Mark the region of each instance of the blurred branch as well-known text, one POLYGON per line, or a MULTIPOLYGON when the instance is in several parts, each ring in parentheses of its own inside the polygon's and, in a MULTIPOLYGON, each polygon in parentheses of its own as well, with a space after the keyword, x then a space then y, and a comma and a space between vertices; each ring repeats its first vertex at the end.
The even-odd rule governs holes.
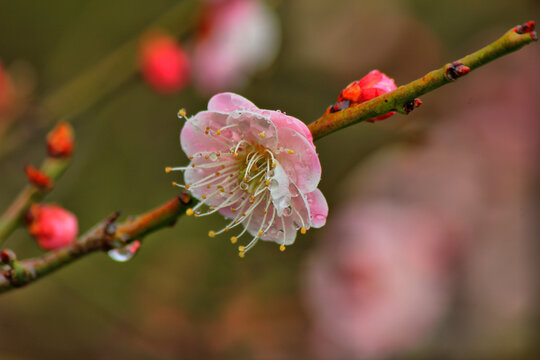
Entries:
POLYGON ((332 113, 328 111, 321 117, 308 126, 315 139, 320 138, 345 127, 395 111, 407 114, 415 108, 415 99, 442 86, 452 82, 467 73, 500 57, 515 51, 532 42, 537 40, 537 36, 534 31, 534 21, 529 22, 512 28, 496 41, 485 47, 452 63, 446 65, 425 75, 421 78, 390 92, 360 104, 332 113))
POLYGON ((116 213, 98 224, 81 237, 77 241, 66 247, 48 252, 41 257, 19 261, 12 259, 10 264, 3 266, 8 268, 0 274, 0 293, 29 284, 74 261, 96 251, 105 251, 124 246, 153 232, 163 227, 174 225, 178 217, 184 213, 192 201, 190 196, 186 191, 182 194, 156 208, 138 216, 129 219, 116 225, 115 221, 120 214, 116 213))
MULTIPOLYGON (((45 126, 61 118, 70 121, 74 118, 109 96, 131 80, 136 78, 138 72, 137 55, 140 39, 140 35, 157 28, 166 30, 173 36, 180 37, 193 27, 198 18, 198 2, 193 0, 183 0, 153 22, 136 37, 128 41, 106 56, 99 62, 86 70, 51 94, 45 97, 38 107, 43 116, 41 126, 45 126)), ((22 144, 31 133, 20 130, 7 135, 0 147, 0 156, 22 144)))
MULTIPOLYGON (((7 237, 19 226, 23 223, 25 214, 32 203, 41 201, 50 189, 50 187, 41 187, 34 184, 29 184, 23 189, 3 214, 0 218, 0 245, 4 242, 7 237)), ((38 171, 43 174, 52 182, 60 177, 68 167, 70 162, 70 158, 57 158, 47 157, 38 171)))

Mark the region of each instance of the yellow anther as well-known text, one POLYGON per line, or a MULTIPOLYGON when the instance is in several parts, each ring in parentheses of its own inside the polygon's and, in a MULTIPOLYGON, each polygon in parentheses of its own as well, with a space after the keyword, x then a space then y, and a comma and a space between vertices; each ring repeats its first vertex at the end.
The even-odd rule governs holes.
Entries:
POLYGON ((263 231, 261 230, 259 230, 258 233, 259 236, 263 235, 263 231))
POLYGON ((195 164, 191 164, 191 167, 194 168, 195 168, 196 165, 195 164))
POLYGON ((233 213, 236 212, 236 208, 232 207, 231 210, 233 213))
POLYGON ((295 153, 294 150, 288 150, 289 155, 290 154, 294 154, 295 153))
POLYGON ((238 238, 234 236, 233 235, 230 239, 231 243, 234 244, 238 241, 238 238))
POLYGON ((210 206, 209 208, 210 210, 214 210, 216 208, 214 206, 210 206))
POLYGON ((266 136, 264 132, 260 132, 262 133, 259 133, 259 135, 261 138, 265 138, 265 136, 266 136))
POLYGON ((221 133, 221 129, 218 129, 216 133, 218 134, 216 135, 220 135, 221 133))
POLYGON ((306 234, 307 231, 303 226, 300 230, 301 234, 306 234))
POLYGON ((240 252, 244 252, 245 248, 245 246, 239 246, 238 249, 240 252))
POLYGON ((215 174, 217 176, 219 176, 221 174, 218 170, 215 174))
POLYGON ((185 188, 188 189, 192 186, 188 184, 185 184, 185 188))
POLYGON ((215 232, 212 230, 210 230, 208 234, 208 236, 212 238, 215 237, 215 232))
POLYGON ((233 155, 234 158, 238 157, 239 155, 236 151, 233 155))
POLYGON ((281 244, 280 247, 280 251, 283 251, 281 252, 285 251, 286 248, 284 244, 281 244))
POLYGON ((195 158, 193 156, 189 156, 190 161, 191 160, 195 158))
POLYGON ((218 157, 221 155, 218 151, 216 154, 217 158, 218 157))
POLYGON ((165 167, 165 171, 166 173, 170 173, 172 170, 172 168, 170 167, 165 167))
POLYGON ((277 166, 277 162, 275 161, 273 161, 272 166, 273 167, 275 168, 277 166))
POLYGON ((225 231, 229 231, 230 230, 229 227, 225 227, 225 231))
POLYGON ((177 182, 173 181, 172 184, 172 186, 176 186, 177 184, 177 182))
POLYGON ((194 214, 194 212, 191 208, 187 209, 186 214, 186 215, 190 216, 194 214))
POLYGON ((187 114, 185 109, 183 108, 178 111, 178 116, 185 117, 186 115, 187 114))
POLYGON ((244 177, 243 180, 243 182, 248 182, 248 181, 247 177, 244 177))
POLYGON ((209 184, 205 186, 207 187, 205 188, 210 189, 211 187, 211 185, 209 184))
POLYGON ((245 253, 243 252, 239 252, 239 256, 240 258, 244 258, 245 257, 245 253))
POLYGON ((203 199, 206 199, 207 197, 204 193, 202 196, 203 199))
POLYGON ((199 216, 199 215, 195 213, 194 216, 196 218, 200 217, 199 216))
POLYGON ((251 200, 255 200, 255 196, 253 195, 251 195, 250 198, 251 200))
POLYGON ((207 155, 204 157, 207 161, 209 159, 209 155, 207 155))
POLYGON ((265 185, 268 187, 270 184, 270 180, 266 180, 265 185))
POLYGON ((245 217, 246 215, 245 211, 244 213, 243 211, 242 216, 245 217))

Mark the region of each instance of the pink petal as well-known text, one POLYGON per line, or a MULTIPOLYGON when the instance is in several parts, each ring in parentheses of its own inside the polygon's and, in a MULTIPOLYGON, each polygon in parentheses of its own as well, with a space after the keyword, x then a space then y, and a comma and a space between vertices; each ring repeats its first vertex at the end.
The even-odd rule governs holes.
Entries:
POLYGON ((227 119, 227 125, 239 125, 236 127, 230 129, 238 133, 238 138, 232 140, 239 141, 241 138, 250 142, 259 144, 271 149, 273 149, 277 146, 278 140, 276 127, 272 121, 267 117, 258 112, 248 111, 233 111, 227 119))
POLYGON ((278 162, 280 162, 292 181, 293 181, 301 192, 306 193, 312 192, 316 189, 321 177, 321 167, 319 159, 314 146, 302 135, 296 131, 289 128, 278 128, 279 146, 289 150, 293 150, 293 155, 286 151, 281 151, 276 156, 278 162))
POLYGON ((208 111, 231 112, 235 110, 248 110, 255 111, 259 109, 255 106, 252 102, 237 94, 229 92, 215 94, 209 101, 208 106, 208 111))
POLYGON ((206 111, 202 111, 197 114, 191 119, 185 123, 180 135, 180 140, 181 146, 187 156, 191 156, 199 152, 222 151, 228 149, 225 143, 217 139, 212 135, 206 135, 204 132, 207 126, 209 126, 215 131, 225 125, 227 116, 226 114, 206 111))
MULTIPOLYGON (((260 239, 266 241, 272 241, 279 244, 290 245, 294 243, 297 232, 293 216, 286 216, 280 217, 276 216, 273 223, 270 227, 267 232, 260 236, 260 239)), ((263 201, 257 208, 254 213, 248 226, 248 232, 253 236, 257 236, 262 222, 264 218, 263 210, 265 209, 266 205, 263 201)), ((263 230, 266 229, 274 211, 272 203, 268 209, 267 217, 263 226, 263 230)))
POLYGON ((324 196, 320 190, 316 188, 316 190, 305 195, 308 203, 310 207, 311 221, 311 227, 319 228, 325 225, 328 212, 328 205, 326 200, 324 196))
POLYGON ((262 113, 267 116, 269 116, 272 121, 278 129, 283 127, 292 129, 303 135, 313 144, 313 138, 311 133, 308 127, 300 120, 294 117, 285 114, 279 111, 263 110, 262 113))

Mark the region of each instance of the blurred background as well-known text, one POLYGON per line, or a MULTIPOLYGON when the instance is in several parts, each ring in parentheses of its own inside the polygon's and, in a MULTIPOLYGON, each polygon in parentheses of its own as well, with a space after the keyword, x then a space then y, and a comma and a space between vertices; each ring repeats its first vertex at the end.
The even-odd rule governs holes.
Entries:
MULTIPOLYGON (((224 223, 218 216, 204 219, 183 218, 174 226, 146 237, 132 261, 117 263, 104 254, 93 254, 32 285, 0 295, 0 359, 519 359, 540 357, 538 298, 538 184, 540 48, 534 43, 424 97, 424 105, 407 116, 396 115, 382 122, 359 124, 316 141, 324 173, 320 186, 331 208, 326 227, 301 236, 283 253, 273 244, 259 244, 242 260, 226 237, 207 238, 207 231, 224 223)), ((163 171, 164 166, 188 163, 177 141, 182 123, 175 115, 182 106, 190 115, 204 109, 211 94, 233 89, 262 108, 282 110, 308 123, 320 116, 348 83, 377 68, 402 85, 491 42, 513 26, 529 20, 540 20, 540 5, 536 0, 446 1, 412 0, 365 1, 345 0, 245 1, 241 0, 197 1, 10 1, 0 0, 0 209, 4 209, 26 182, 22 168, 27 162, 37 165, 45 155, 45 134, 58 119, 71 120, 78 139, 72 165, 46 200, 76 213, 82 232, 119 208, 123 214, 138 214, 172 197, 179 191, 169 184, 182 179, 163 171)), ((42 253, 25 229, 18 229, 5 244, 23 258, 42 253)))

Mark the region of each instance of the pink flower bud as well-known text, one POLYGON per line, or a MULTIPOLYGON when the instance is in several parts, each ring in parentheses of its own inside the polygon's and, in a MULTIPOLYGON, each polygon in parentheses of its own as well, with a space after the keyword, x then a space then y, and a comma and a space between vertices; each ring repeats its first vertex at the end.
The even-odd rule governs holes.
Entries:
POLYGON ((28 228, 31 235, 36 239, 39 246, 45 250, 51 250, 64 247, 74 241, 78 232, 78 222, 76 217, 70 212, 58 206, 52 205, 47 205, 33 204, 30 209, 27 215, 28 228))
MULTIPOLYGON (((342 102, 349 101, 350 106, 356 105, 372 99, 394 90, 397 89, 394 80, 377 70, 373 70, 359 80, 351 83, 338 95, 338 102, 342 102)), ((393 115, 396 112, 391 112, 373 119, 366 120, 369 122, 373 122, 377 120, 383 120, 393 115)))
POLYGON ((143 40, 140 49, 140 66, 143 77, 156 91, 163 93, 172 93, 180 90, 186 85, 189 79, 189 60, 187 55, 174 38, 164 34, 154 34, 143 40))

